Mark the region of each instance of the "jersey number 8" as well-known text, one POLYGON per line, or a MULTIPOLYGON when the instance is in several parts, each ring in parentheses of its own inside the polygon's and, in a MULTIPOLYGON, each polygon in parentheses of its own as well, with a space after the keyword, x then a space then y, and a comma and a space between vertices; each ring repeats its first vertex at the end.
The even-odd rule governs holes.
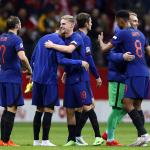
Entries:
POLYGON ((136 49, 136 55, 140 58, 142 58, 142 45, 140 41, 138 40, 136 40, 134 44, 136 49))

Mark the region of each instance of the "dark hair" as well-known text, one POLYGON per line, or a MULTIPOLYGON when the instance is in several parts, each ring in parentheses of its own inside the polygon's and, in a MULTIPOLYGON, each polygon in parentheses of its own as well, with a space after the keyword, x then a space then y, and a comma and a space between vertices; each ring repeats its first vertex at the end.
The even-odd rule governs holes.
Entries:
POLYGON ((127 21, 128 19, 129 21, 129 11, 125 10, 119 10, 116 14, 116 18, 122 18, 127 21))
POLYGON ((89 22, 89 19, 92 17, 87 13, 79 13, 76 17, 77 24, 78 28, 80 28, 84 27, 86 22, 89 22))
POLYGON ((16 25, 20 23, 20 19, 16 16, 10 16, 7 20, 7 30, 12 29, 13 29, 17 26, 16 25))

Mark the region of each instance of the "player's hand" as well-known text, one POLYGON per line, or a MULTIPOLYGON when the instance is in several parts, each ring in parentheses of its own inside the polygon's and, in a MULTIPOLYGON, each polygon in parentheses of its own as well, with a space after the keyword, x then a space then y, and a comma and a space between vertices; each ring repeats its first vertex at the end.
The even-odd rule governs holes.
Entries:
POLYGON ((95 100, 92 96, 92 108, 95 108, 95 100))
POLYGON ((52 48, 54 44, 52 41, 48 40, 48 41, 44 43, 44 46, 47 48, 52 48))
POLYGON ((32 82, 32 72, 27 70, 23 70, 22 73, 26 74, 26 79, 30 82, 32 82))
POLYGON ((32 75, 28 75, 27 73, 26 78, 29 82, 32 82, 32 75))
POLYGON ((89 68, 89 65, 86 61, 82 61, 82 67, 84 67, 88 72, 89 68))
POLYGON ((103 36, 104 38, 103 33, 102 31, 101 34, 98 35, 98 40, 100 44, 101 42, 102 40, 103 42, 103 36))
POLYGON ((100 77, 96 79, 98 89, 102 84, 102 81, 100 77))
POLYGON ((66 72, 64 72, 61 79, 62 83, 65 84, 66 78, 66 74, 67 76, 66 72))
POLYGON ((135 59, 135 55, 132 55, 131 52, 127 52, 123 54, 123 59, 126 61, 131 61, 135 59))

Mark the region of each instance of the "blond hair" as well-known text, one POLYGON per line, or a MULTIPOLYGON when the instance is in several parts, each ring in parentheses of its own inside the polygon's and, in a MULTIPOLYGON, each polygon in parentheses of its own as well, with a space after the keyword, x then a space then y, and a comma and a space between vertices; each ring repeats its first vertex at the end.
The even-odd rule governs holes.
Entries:
POLYGON ((73 23, 75 23, 75 18, 73 16, 69 15, 65 15, 61 17, 61 21, 63 19, 73 23))

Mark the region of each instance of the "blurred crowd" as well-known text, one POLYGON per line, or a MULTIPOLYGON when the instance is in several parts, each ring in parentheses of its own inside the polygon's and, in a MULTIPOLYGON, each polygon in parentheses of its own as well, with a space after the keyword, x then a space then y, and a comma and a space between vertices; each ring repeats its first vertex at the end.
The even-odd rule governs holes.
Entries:
POLYGON ((87 12, 91 14, 93 24, 91 32, 89 32, 89 36, 91 37, 93 45, 93 53, 95 61, 97 66, 106 66, 107 64, 106 58, 99 49, 97 42, 97 38, 99 33, 103 30, 105 37, 105 41, 108 41, 112 37, 113 33, 114 24, 115 12, 120 9, 127 9, 136 12, 140 21, 140 25, 139 27, 144 33, 150 42, 150 0, 124 0, 126 1, 120 0, 0 0, 0 33, 5 32, 6 22, 8 16, 12 15, 16 15, 20 18, 22 25, 22 29, 20 32, 20 36, 23 38, 24 46, 28 57, 30 60, 35 44, 40 37, 48 33, 55 32, 55 31, 59 25, 59 20, 62 15, 68 14, 75 15, 80 12, 87 12))

